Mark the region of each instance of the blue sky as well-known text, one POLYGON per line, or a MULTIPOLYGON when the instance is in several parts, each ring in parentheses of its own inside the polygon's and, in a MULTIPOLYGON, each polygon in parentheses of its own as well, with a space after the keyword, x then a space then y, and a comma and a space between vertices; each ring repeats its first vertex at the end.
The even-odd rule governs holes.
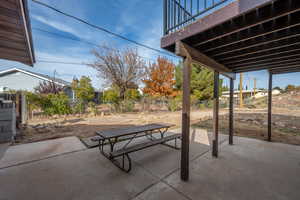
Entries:
MULTIPOLYGON (((90 22, 152 47, 156 48, 160 48, 160 39, 162 35, 162 0, 88 0, 40 0, 46 3, 66 12, 84 19, 90 22)), ((93 61, 94 59, 90 52, 93 46, 82 43, 53 36, 35 29, 39 28, 72 38, 87 40, 93 43, 100 44, 106 44, 120 49, 128 47, 134 47, 135 45, 124 41, 102 32, 96 30, 32 2, 28 0, 32 27, 34 47, 37 60, 46 60, 79 63, 88 63, 93 61)), ((71 81, 74 76, 79 77, 83 75, 90 76, 96 88, 101 88, 103 81, 97 77, 95 70, 83 65, 71 65, 57 64, 37 62, 33 68, 24 65, 16 62, 0 60, 0 70, 14 67, 18 67, 52 76, 56 70, 56 77, 71 81)), ((283 87, 289 84, 293 84, 300 85, 299 72, 294 74, 276 75, 274 78, 274 85, 283 87)), ((245 84, 253 86, 253 79, 257 78, 257 83, 258 87, 267 87, 268 74, 264 71, 245 74, 245 84)), ((150 59, 146 62, 153 61, 159 54, 153 51, 138 47, 139 54, 150 59)), ((170 57, 175 63, 180 60, 170 57)), ((225 78, 224 84, 229 84, 225 78)))

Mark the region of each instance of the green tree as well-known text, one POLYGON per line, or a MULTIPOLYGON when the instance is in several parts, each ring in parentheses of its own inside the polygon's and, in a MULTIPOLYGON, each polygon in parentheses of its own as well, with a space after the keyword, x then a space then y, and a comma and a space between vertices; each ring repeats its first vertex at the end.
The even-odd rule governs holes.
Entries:
POLYGON ((285 89, 285 92, 289 92, 294 91, 296 90, 296 86, 294 85, 287 85, 285 89))
POLYGON ((119 92, 116 88, 112 88, 103 92, 104 96, 103 98, 105 103, 119 104, 120 99, 119 92))
POLYGON ((125 93, 125 99, 128 100, 136 101, 140 99, 141 97, 141 96, 140 92, 136 89, 127 89, 125 93))
MULTIPOLYGON (((201 101, 204 100, 209 100, 213 98, 214 80, 214 73, 211 71, 203 67, 194 64, 192 65, 191 74, 191 94, 197 99, 201 101)), ((180 65, 176 66, 175 73, 176 84, 175 85, 176 89, 181 90, 182 90, 182 64, 178 64, 180 65)), ((219 86, 219 93, 221 96, 222 90, 222 85, 223 81, 224 80, 220 79, 219 86)))
POLYGON ((82 76, 80 80, 76 79, 73 79, 72 85, 72 89, 74 90, 76 98, 80 100, 85 103, 87 103, 92 100, 93 100, 95 93, 94 94, 94 89, 92 86, 90 77, 82 76))

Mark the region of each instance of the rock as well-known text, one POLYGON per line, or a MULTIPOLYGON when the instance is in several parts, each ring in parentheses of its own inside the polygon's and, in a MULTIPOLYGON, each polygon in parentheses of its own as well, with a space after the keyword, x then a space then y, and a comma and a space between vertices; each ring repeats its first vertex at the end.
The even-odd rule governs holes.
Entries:
POLYGON ((287 127, 286 126, 284 122, 275 122, 275 126, 283 127, 287 127))
POLYGON ((269 124, 267 122, 263 122, 263 125, 266 126, 269 124))

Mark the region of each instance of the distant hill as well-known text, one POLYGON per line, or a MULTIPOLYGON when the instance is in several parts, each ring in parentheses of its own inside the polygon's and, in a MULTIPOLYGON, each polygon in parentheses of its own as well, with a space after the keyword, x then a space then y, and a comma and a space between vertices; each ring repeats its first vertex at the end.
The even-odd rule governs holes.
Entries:
MULTIPOLYGON (((273 108, 282 108, 290 110, 300 110, 300 91, 291 91, 293 92, 284 93, 277 95, 273 95, 273 108)), ((259 108, 264 109, 262 108, 267 108, 267 98, 269 97, 261 97, 263 98, 254 99, 248 102, 246 105, 249 108, 259 108)))

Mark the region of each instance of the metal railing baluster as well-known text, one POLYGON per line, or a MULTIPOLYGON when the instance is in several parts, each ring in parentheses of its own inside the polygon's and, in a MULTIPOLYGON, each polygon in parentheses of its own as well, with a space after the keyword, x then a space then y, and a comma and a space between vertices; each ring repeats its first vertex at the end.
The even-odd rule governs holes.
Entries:
POLYGON ((164 0, 164 4, 163 8, 164 10, 163 19, 164 29, 164 34, 166 35, 171 32, 173 32, 190 23, 190 22, 195 20, 204 14, 208 11, 230 0, 222 0, 218 1, 214 0, 196 0, 196 2, 192 0, 164 0))

